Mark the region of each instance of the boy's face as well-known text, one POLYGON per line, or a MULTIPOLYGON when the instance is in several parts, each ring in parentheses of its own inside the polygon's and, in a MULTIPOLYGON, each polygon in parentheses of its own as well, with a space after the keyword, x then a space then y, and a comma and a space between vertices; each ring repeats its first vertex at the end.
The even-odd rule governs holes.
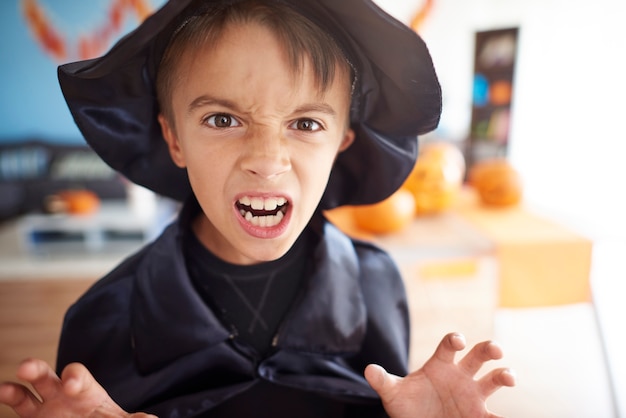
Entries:
POLYGON ((320 93, 314 82, 313 74, 307 63, 300 74, 293 74, 277 39, 268 29, 256 24, 230 25, 214 45, 199 45, 181 59, 172 95, 173 124, 161 115, 160 120, 173 160, 178 166, 187 168, 190 183, 204 213, 193 223, 194 230, 202 242, 217 256, 231 263, 250 264, 277 259, 288 251, 309 221, 324 192, 336 154, 351 145, 354 134, 348 127, 350 99, 350 77, 338 68, 333 85, 324 93, 320 93))

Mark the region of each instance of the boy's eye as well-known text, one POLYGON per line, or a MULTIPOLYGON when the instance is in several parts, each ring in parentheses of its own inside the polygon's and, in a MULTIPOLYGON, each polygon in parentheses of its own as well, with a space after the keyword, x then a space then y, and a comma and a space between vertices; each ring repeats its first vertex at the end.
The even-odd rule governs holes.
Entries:
POLYGON ((208 117, 204 122, 208 124, 213 127, 222 128, 228 128, 233 127, 240 126, 240 123, 232 116, 228 114, 216 114, 208 117))
POLYGON ((317 122, 313 120, 309 119, 300 119, 296 121, 290 126, 294 129, 306 131, 317 131, 321 129, 321 125, 317 122))

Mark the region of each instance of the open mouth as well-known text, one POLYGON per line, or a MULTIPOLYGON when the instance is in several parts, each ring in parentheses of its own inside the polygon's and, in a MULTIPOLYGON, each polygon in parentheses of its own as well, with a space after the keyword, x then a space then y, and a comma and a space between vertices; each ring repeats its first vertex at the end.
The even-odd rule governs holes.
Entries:
POLYGON ((287 199, 283 197, 251 197, 245 196, 236 201, 236 207, 243 218, 252 225, 260 227, 272 227, 278 225, 282 220, 286 213, 288 205, 287 199))

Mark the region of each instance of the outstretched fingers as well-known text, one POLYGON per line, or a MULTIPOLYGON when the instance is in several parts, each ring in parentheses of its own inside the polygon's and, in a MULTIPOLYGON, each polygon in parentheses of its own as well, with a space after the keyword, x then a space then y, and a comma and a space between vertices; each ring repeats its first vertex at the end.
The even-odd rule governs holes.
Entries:
POLYGON ((69 396, 90 395, 102 396, 105 391, 83 364, 77 363, 71 363, 64 368, 61 375, 61 380, 63 385, 64 393, 69 396))
POLYGON ((95 379, 83 364, 73 363, 65 367, 60 378, 54 372, 44 361, 33 359, 25 360, 18 368, 17 377, 26 384, 8 383, 0 384, 0 402, 9 406, 22 418, 31 418, 59 416, 68 417, 109 417, 126 416, 140 418, 155 417, 142 413, 129 415, 111 399, 105 390, 95 379), (32 390, 28 388, 28 384, 32 385, 32 390))
POLYGON ((28 388, 20 384, 9 382, 0 384, 0 404, 4 404, 10 407, 21 417, 30 417, 35 415, 41 403, 28 388))
POLYGON ((511 369, 505 368, 500 368, 491 371, 477 381, 481 392, 485 398, 488 397, 500 388, 504 386, 509 387, 515 386, 515 373, 511 369))
POLYGON ((461 368, 469 374, 473 376, 478 372, 485 362, 493 360, 501 359, 503 355, 501 347, 496 343, 492 341, 486 341, 475 345, 458 363, 461 368))
POLYGON ((400 379, 399 377, 388 373, 382 366, 375 364, 369 364, 364 371, 365 378, 373 389, 381 396, 394 390, 396 385, 400 379))
POLYGON ((57 395, 62 388, 60 380, 46 362, 36 359, 27 359, 20 364, 17 370, 16 376, 19 380, 31 384, 36 393, 34 393, 24 385, 16 383, 5 383, 0 386, 0 402, 9 406, 21 417, 27 417, 36 416, 42 404, 42 401, 52 398, 57 395))
POLYGON ((448 333, 442 340, 439 344, 433 356, 433 358, 441 361, 447 363, 453 363, 456 353, 464 349, 466 345, 465 337, 461 334, 457 333, 448 333))
MULTIPOLYGON (((458 363, 459 367, 473 377, 482 367, 488 361, 501 359, 503 356, 502 348, 496 343, 492 341, 485 341, 474 346, 458 363)), ((493 370, 486 374, 478 380, 479 390, 485 398, 488 397, 503 386, 511 387, 515 385, 515 376, 513 370, 506 368, 499 368, 493 370)))
POLYGON ((55 397, 62 388, 61 382, 59 378, 52 369, 45 361, 37 359, 27 359, 19 365, 16 375, 18 379, 31 384, 39 396, 44 402, 48 399, 55 397))
POLYGON ((109 396, 105 389, 98 383, 94 377, 84 365, 79 363, 71 363, 64 368, 61 375, 64 393, 76 408, 81 407, 83 411, 92 411, 88 416, 126 416, 134 418, 157 418, 156 416, 143 413, 138 413, 129 415, 124 411, 109 396))

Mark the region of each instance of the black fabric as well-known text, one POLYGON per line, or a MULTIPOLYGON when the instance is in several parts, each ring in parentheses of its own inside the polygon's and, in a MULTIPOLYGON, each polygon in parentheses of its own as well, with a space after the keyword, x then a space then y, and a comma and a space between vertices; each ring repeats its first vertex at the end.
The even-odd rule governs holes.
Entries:
MULTIPOLYGON (((356 134, 354 144, 338 156, 321 205, 323 209, 349 204, 366 204, 381 200, 395 191, 409 174, 417 157, 417 136, 432 130, 437 126, 441 111, 441 91, 427 47, 416 33, 384 12, 370 0, 283 0, 312 20, 333 36, 354 62, 358 75, 351 115, 351 124, 356 134)), ((107 163, 133 181, 163 195, 179 200, 187 199, 191 191, 185 171, 175 166, 170 158, 157 121, 158 107, 155 95, 154 80, 158 63, 170 37, 183 15, 193 14, 198 5, 209 1, 171 0, 130 34, 121 40, 102 58, 61 65, 58 72, 61 88, 76 123, 87 141, 107 163)), ((227 3, 233 0, 212 0, 227 3)))
POLYGON ((266 409, 276 417, 307 417, 310 412, 322 408, 331 416, 385 416, 380 401, 363 377, 363 370, 368 363, 380 364, 393 374, 406 375, 409 335, 408 308, 402 280, 392 260, 381 250, 369 244, 351 240, 317 215, 306 230, 317 236, 318 242, 309 258, 313 263, 298 301, 280 323, 273 350, 263 355, 242 345, 197 292, 188 273, 183 253, 184 234, 191 229, 184 208, 178 221, 169 226, 157 240, 124 262, 90 289, 67 311, 59 345, 57 368, 59 372, 68 364, 75 361, 84 363, 114 400, 127 410, 152 412, 162 418, 211 416, 219 411, 222 416, 263 417, 260 409, 268 399, 283 400, 284 413, 274 407, 266 409))
POLYGON ((301 236, 287 254, 277 260, 249 266, 231 264, 220 260, 204 247, 193 233, 186 235, 185 243, 187 264, 190 276, 206 302, 219 312, 223 322, 232 328, 237 338, 250 345, 261 354, 267 353, 282 318, 295 299, 305 274, 309 242, 309 233, 301 236))
POLYGON ((377 418, 388 417, 379 405, 371 404, 347 403, 341 400, 315 393, 274 385, 260 380, 249 390, 228 400, 202 416, 208 418, 235 418, 243 417, 266 418, 377 418))

